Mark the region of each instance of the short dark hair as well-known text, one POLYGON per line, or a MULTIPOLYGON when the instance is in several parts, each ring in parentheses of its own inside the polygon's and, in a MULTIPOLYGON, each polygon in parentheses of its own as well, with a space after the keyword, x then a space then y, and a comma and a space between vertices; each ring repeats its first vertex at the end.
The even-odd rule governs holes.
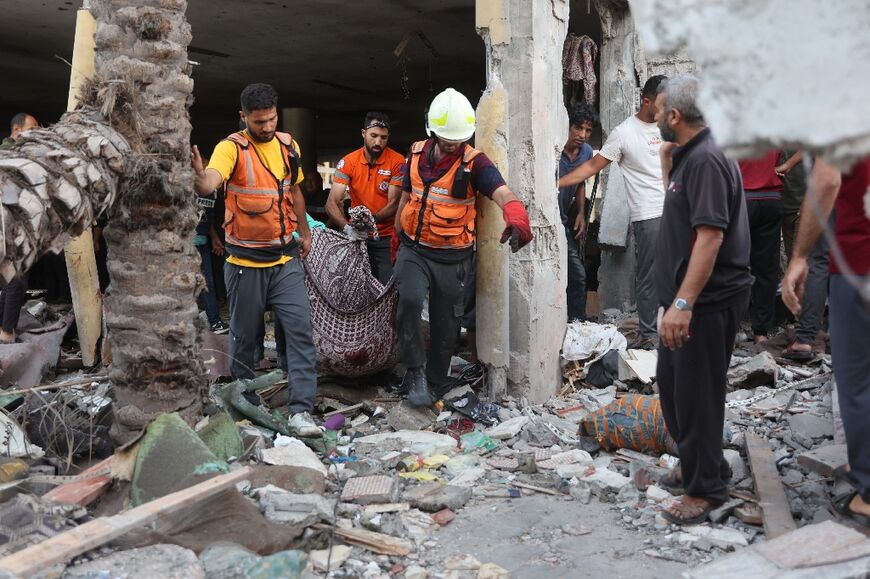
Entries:
POLYGON ((660 85, 668 78, 664 75, 654 75, 647 80, 642 89, 641 94, 642 98, 647 98, 654 101, 659 91, 660 85))
POLYGON ((579 104, 574 106, 568 111, 569 123, 570 126, 582 127, 583 122, 589 122, 594 128, 599 122, 599 116, 592 106, 585 104, 579 104))
POLYGON ((371 126, 373 122, 379 122, 387 126, 383 127, 384 128, 390 129, 390 121, 389 117, 386 113, 375 111, 371 111, 366 114, 364 121, 363 127, 367 128, 371 126))
POLYGON ((10 130, 14 130, 16 128, 22 128, 26 123, 28 117, 33 116, 28 113, 23 112, 19 112, 13 116, 10 122, 10 130))
POLYGON ((278 94, 271 85, 262 83, 254 83, 246 86, 241 94, 240 101, 242 110, 246 113, 257 110, 266 110, 277 106, 278 100, 278 94))

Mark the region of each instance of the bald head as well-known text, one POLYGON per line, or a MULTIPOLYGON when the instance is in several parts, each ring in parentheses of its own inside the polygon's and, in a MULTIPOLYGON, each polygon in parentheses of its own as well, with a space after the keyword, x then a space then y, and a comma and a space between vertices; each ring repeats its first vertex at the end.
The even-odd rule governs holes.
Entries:
POLYGON ((17 113, 12 119, 10 123, 11 137, 14 141, 17 141, 20 134, 25 131, 39 126, 38 120, 32 115, 25 113, 17 113))

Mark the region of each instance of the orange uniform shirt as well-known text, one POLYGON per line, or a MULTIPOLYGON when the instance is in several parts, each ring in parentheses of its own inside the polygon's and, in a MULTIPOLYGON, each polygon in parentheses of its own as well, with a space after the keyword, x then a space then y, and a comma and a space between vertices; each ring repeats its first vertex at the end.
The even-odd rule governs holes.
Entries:
MULTIPOLYGON (((352 207, 362 205, 368 208, 374 215, 388 204, 388 192, 391 185, 402 187, 405 158, 400 153, 387 147, 373 164, 368 164, 365 154, 365 148, 361 147, 342 158, 337 164, 333 182, 347 185, 352 207)), ((394 220, 390 219, 377 225, 380 238, 393 236, 394 220)))

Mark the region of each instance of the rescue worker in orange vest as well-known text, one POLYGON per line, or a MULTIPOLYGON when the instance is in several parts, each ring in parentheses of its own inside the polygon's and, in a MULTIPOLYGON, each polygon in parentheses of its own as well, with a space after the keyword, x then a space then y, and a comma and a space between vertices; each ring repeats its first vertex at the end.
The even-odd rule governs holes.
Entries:
POLYGON ((387 146, 391 122, 386 114, 378 112, 368 112, 365 118, 362 130, 363 146, 343 157, 337 164, 326 208, 330 218, 338 224, 350 240, 366 240, 370 265, 373 275, 383 284, 387 284, 393 273, 391 258, 391 241, 394 231, 395 214, 401 192, 404 156, 387 146), (377 225, 378 239, 371 238, 367 232, 358 230, 347 221, 343 209, 343 200, 346 190, 349 194, 352 207, 363 205, 370 210, 377 225))
POLYGON ((195 174, 195 187, 198 194, 205 195, 226 183, 225 216, 224 220, 226 261, 224 271, 230 311, 230 344, 231 372, 234 378, 253 378, 257 361, 258 335, 267 304, 272 306, 276 321, 286 336, 286 356, 290 389, 290 411, 289 430, 302 437, 315 437, 323 434, 311 417, 316 391, 315 348, 313 343, 309 301, 301 261, 310 249, 311 235, 306 218, 304 198, 298 184, 304 179, 300 169, 299 146, 288 133, 277 132, 277 93, 269 84, 250 84, 242 91, 240 116, 246 129, 230 135, 217 145, 205 169, 197 147, 193 147, 192 164, 195 174), (299 236, 299 242, 294 240, 294 230, 299 236))
POLYGON ((480 194, 489 197, 501 207, 506 227, 500 241, 509 241, 513 252, 531 242, 533 236, 525 208, 508 186, 490 159, 467 143, 475 131, 475 111, 466 97, 450 87, 434 97, 427 115, 427 140, 414 143, 406 160, 404 183, 396 220, 397 257, 394 269, 399 291, 397 318, 401 362, 407 369, 401 385, 413 407, 433 404, 433 394, 440 396, 449 378, 450 364, 465 308, 466 286, 470 283, 471 263, 475 240, 476 197, 480 194), (430 347, 427 357, 425 353, 421 322, 422 305, 428 294, 429 300, 430 347))

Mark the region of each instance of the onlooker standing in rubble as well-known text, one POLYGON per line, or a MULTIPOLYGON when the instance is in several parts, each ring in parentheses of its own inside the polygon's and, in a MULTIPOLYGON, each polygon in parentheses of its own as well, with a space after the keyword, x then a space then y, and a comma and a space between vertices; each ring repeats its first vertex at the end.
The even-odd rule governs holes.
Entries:
POLYGON ((285 334, 290 390, 290 430, 301 436, 319 436, 321 432, 311 417, 316 392, 315 349, 313 342, 309 302, 301 263, 310 248, 311 236, 306 218, 304 198, 298 185, 303 178, 299 165, 299 146, 288 133, 277 132, 277 93, 269 84, 249 84, 242 92, 240 117, 245 123, 246 129, 230 135, 216 146, 208 167, 204 168, 198 149, 194 146, 192 159, 197 193, 207 195, 226 182, 225 249, 228 255, 224 271, 229 300, 231 374, 236 378, 253 378, 258 345, 258 335, 266 306, 270 304, 285 334), (298 243, 292 235, 297 230, 299 234, 298 243))
MULTIPOLYGON (((576 320, 586 321, 586 276, 583 256, 586 227, 585 216, 586 208, 585 181, 581 183, 560 187, 558 200, 561 218, 566 231, 568 261, 567 306, 569 322, 576 320)), ((598 119, 596 112, 589 105, 577 105, 569 111, 569 126, 568 137, 559 159, 559 177, 563 177, 593 157, 593 150, 587 142, 591 136, 598 119)))
MULTIPOLYGON (((27 287, 27 280, 25 275, 14 277, 0 292, 0 315, 2 315, 2 323, 0 323, 0 344, 7 344, 15 341, 15 330, 17 326, 21 309, 25 302, 27 287)), ((18 140, 19 136, 22 132, 40 126, 36 118, 26 113, 19 113, 12 117, 10 124, 11 131, 10 136, 4 139, 0 145, 0 149, 10 149, 18 140)))
POLYGON ((832 257, 830 267, 829 294, 831 347, 836 384, 847 445, 848 469, 834 471, 852 484, 856 490, 834 498, 834 506, 842 514, 852 518, 866 527, 870 527, 870 384, 870 253, 870 226, 865 199, 870 183, 870 156, 854 166, 849 173, 841 178, 838 172, 819 158, 810 176, 811 186, 801 208, 802 216, 791 262, 783 280, 783 300, 792 312, 799 314, 809 270, 808 259, 833 209, 835 214, 835 237, 843 258, 843 263, 832 257))
POLYGON ((632 230, 634 235, 636 259, 635 289, 639 321, 640 341, 636 346, 649 349, 656 346, 656 312, 658 301, 655 292, 654 272, 655 248, 662 212, 664 190, 659 152, 662 141, 655 120, 655 101, 658 87, 666 78, 660 74, 649 78, 642 89, 640 110, 611 131, 606 142, 597 155, 567 175, 559 179, 559 188, 581 183, 599 172, 612 162, 617 162, 625 181, 632 230))
POLYGON ((196 228, 194 243, 201 258, 200 267, 206 282, 206 288, 200 295, 208 321, 210 329, 213 333, 220 335, 228 332, 229 328, 221 318, 216 293, 212 264, 212 252, 223 252, 222 244, 213 225, 214 217, 214 204, 216 200, 216 192, 213 191, 209 197, 202 196, 197 199, 200 204, 199 211, 200 218, 196 228))
POLYGON ((530 242, 533 237, 525 208, 506 184, 499 171, 487 156, 466 143, 475 132, 475 111, 466 97, 449 87, 434 98, 427 113, 427 133, 431 138, 412 145, 404 172, 403 190, 396 218, 398 252, 395 268, 399 294, 397 320, 401 362, 407 368, 402 384, 413 406, 424 406, 433 403, 431 387, 438 394, 449 378, 450 364, 466 303, 475 235, 476 200, 478 193, 489 197, 501 207, 506 227, 500 241, 510 241, 512 250, 516 251, 530 242), (421 315, 423 303, 428 294, 429 300, 430 346, 427 358, 424 346, 421 315))
MULTIPOLYGON (((817 241, 808 259, 809 269, 801 311, 795 329, 795 338, 782 352, 783 357, 798 361, 805 361, 813 359, 813 346, 822 323, 827 298, 829 251, 827 240, 821 236, 817 241)), ((800 209, 807 187, 807 180, 803 162, 804 152, 783 151, 779 158, 780 164, 774 169, 783 181, 782 199, 783 207, 782 236, 787 260, 793 254, 794 244, 800 218, 800 209)))
POLYGON ((657 379, 665 422, 678 447, 681 465, 660 481, 667 487, 683 486, 686 494, 664 512, 664 517, 679 524, 701 523, 709 512, 726 501, 730 470, 721 450, 727 374, 737 329, 747 306, 753 276, 749 273, 750 237, 740 174, 737 164, 727 159, 713 138, 696 103, 699 87, 697 79, 687 75, 670 79, 657 99, 662 139, 680 145, 674 150, 657 248, 655 281, 664 314, 659 324, 660 344, 658 352, 657 379))
POLYGON ((394 233, 395 215, 401 190, 404 156, 388 147, 390 121, 386 114, 378 112, 368 112, 361 131, 363 146, 345 156, 337 163, 332 185, 326 205, 327 212, 332 220, 342 229, 350 240, 367 240, 367 247, 372 273, 381 283, 386 284, 392 276, 393 270, 390 254, 391 240, 394 233), (378 239, 370 239, 368 232, 357 229, 346 220, 343 209, 343 202, 345 191, 350 195, 351 207, 364 206, 370 210, 377 225, 378 239))
POLYGON ((751 239, 751 272, 755 279, 752 287, 750 305, 750 318, 755 343, 761 343, 767 340, 769 331, 774 327, 775 319, 777 285, 780 268, 780 245, 783 208, 781 196, 782 190, 782 180, 775 170, 780 152, 776 149, 759 158, 739 161, 747 207, 751 239))

